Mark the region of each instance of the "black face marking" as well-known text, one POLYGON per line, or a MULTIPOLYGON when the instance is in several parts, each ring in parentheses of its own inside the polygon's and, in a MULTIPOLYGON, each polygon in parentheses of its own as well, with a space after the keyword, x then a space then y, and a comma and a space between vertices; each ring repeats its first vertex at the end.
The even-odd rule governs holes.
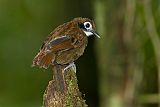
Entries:
POLYGON ((79 28, 84 29, 85 29, 84 24, 82 23, 78 23, 79 28))

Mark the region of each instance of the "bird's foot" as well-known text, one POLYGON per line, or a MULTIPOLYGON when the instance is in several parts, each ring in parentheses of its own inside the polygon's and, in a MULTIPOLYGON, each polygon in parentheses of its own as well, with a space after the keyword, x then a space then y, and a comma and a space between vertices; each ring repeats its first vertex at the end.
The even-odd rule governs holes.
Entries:
POLYGON ((64 71, 70 68, 71 66, 72 68, 75 72, 76 74, 76 64, 75 66, 74 62, 71 63, 67 66, 64 68, 64 71))

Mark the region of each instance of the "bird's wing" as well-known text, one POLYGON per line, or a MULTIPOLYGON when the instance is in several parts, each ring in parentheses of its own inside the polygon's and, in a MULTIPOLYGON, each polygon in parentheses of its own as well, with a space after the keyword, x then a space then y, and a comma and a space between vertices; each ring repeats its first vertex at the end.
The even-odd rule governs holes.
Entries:
POLYGON ((37 65, 44 68, 47 68, 49 64, 53 62, 55 59, 56 53, 62 51, 64 52, 65 51, 76 48, 76 47, 80 46, 80 42, 78 41, 79 40, 70 36, 60 36, 62 37, 57 37, 43 44, 43 45, 40 51, 34 59, 33 62, 33 66, 37 65))
POLYGON ((68 36, 63 36, 55 38, 48 43, 45 48, 46 51, 50 51, 55 52, 63 50, 71 49, 75 47, 74 44, 74 42, 75 38, 68 36))

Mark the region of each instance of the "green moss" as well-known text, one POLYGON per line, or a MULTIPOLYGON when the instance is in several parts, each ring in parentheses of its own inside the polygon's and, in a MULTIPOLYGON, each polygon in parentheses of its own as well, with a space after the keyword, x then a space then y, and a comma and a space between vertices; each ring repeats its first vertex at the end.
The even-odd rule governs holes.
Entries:
POLYGON ((77 80, 75 72, 71 67, 67 72, 66 78, 67 90, 65 98, 65 103, 66 107, 76 107, 74 106, 79 107, 87 107, 87 104, 86 106, 85 101, 83 98, 82 100, 81 93, 78 88, 77 80))

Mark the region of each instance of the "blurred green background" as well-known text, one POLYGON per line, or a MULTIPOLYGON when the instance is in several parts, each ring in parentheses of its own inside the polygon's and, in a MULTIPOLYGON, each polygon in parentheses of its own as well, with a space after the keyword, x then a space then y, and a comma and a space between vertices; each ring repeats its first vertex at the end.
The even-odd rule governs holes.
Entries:
POLYGON ((83 56, 76 61, 77 69, 77 74, 80 91, 83 93, 89 107, 160 107, 160 29, 160 0, 83 0, 12 0, 0 0, 0 107, 42 107, 42 102, 43 94, 48 83, 52 78, 52 73, 50 69, 47 70, 35 68, 31 68, 32 60, 38 51, 43 41, 54 28, 63 23, 71 20, 76 17, 87 17, 95 20, 97 26, 97 30, 101 36, 101 40, 94 37, 89 37, 89 43, 83 56))

